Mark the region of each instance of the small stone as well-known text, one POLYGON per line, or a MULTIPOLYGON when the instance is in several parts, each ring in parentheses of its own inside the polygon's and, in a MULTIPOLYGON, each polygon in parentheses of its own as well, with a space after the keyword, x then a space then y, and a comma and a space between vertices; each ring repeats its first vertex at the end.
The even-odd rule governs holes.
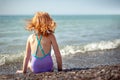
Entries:
POLYGON ((100 70, 103 72, 105 72, 105 69, 100 70))

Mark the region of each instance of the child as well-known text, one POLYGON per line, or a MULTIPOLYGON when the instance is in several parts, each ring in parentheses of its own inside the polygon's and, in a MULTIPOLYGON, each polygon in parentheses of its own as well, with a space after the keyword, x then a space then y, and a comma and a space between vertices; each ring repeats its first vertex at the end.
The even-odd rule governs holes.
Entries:
POLYGON ((36 32, 35 33, 30 35, 28 38, 26 46, 26 52, 23 63, 23 69, 21 70, 17 70, 16 74, 17 73, 26 73, 27 71, 28 66, 32 72, 37 73, 44 72, 48 72, 53 71, 53 62, 51 56, 51 46, 52 46, 55 53, 56 59, 57 61, 58 71, 61 71, 62 69, 62 61, 61 56, 57 42, 55 37, 54 34, 53 35, 56 25, 56 24, 49 15, 48 13, 44 12, 37 12, 31 21, 27 26, 26 29, 32 31, 36 32))

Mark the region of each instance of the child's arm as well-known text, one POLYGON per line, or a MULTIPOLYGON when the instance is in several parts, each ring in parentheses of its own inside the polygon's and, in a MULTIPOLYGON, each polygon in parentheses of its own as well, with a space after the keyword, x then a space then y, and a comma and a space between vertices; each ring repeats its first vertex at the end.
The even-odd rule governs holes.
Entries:
POLYGON ((55 54, 57 62, 58 70, 59 71, 63 70, 62 69, 62 60, 61 56, 57 42, 55 37, 53 33, 51 39, 53 47, 55 54))
POLYGON ((29 38, 28 38, 26 46, 26 52, 23 63, 23 73, 26 73, 27 71, 28 63, 30 59, 31 53, 30 41, 29 38))
POLYGON ((26 73, 27 72, 28 62, 29 62, 31 53, 30 42, 29 37, 26 44, 26 51, 23 63, 23 69, 21 70, 17 70, 16 74, 17 73, 26 73))

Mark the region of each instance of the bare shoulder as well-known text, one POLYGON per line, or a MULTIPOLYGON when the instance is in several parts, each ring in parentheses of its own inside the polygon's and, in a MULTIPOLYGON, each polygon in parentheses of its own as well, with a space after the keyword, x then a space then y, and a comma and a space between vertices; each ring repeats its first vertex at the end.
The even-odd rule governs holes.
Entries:
POLYGON ((49 39, 52 41, 56 39, 54 34, 53 33, 49 35, 49 39))
POLYGON ((31 34, 30 36, 29 34, 28 40, 26 41, 31 42, 34 40, 35 34, 31 34))

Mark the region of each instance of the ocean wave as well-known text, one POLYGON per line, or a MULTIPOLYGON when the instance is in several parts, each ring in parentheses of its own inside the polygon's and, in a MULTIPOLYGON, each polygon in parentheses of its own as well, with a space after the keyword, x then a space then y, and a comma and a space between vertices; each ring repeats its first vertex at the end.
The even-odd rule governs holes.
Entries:
POLYGON ((0 54, 0 66, 6 64, 14 63, 15 62, 19 62, 23 61, 24 56, 25 52, 22 52, 18 54, 0 54))
MULTIPOLYGON (((64 47, 61 49, 60 50, 61 53, 63 57, 66 56, 73 54, 74 55, 77 53, 85 53, 90 51, 105 50, 114 49, 120 47, 120 39, 115 39, 117 40, 106 41, 102 41, 94 43, 90 43, 85 45, 76 46, 72 46, 68 45, 64 47)), ((15 62, 23 62, 23 58, 24 58, 25 51, 22 52, 18 54, 0 54, 0 65, 9 64, 15 62)), ((54 53, 52 49, 52 53, 51 51, 53 57, 55 56, 53 55, 54 53)))
POLYGON ((64 48, 60 50, 62 55, 64 56, 67 55, 74 54, 79 53, 77 52, 83 53, 91 51, 104 50, 114 49, 118 47, 120 47, 120 39, 115 39, 117 40, 106 41, 102 41, 93 43, 85 44, 87 45, 74 46, 70 46, 68 45, 64 47, 64 48))

